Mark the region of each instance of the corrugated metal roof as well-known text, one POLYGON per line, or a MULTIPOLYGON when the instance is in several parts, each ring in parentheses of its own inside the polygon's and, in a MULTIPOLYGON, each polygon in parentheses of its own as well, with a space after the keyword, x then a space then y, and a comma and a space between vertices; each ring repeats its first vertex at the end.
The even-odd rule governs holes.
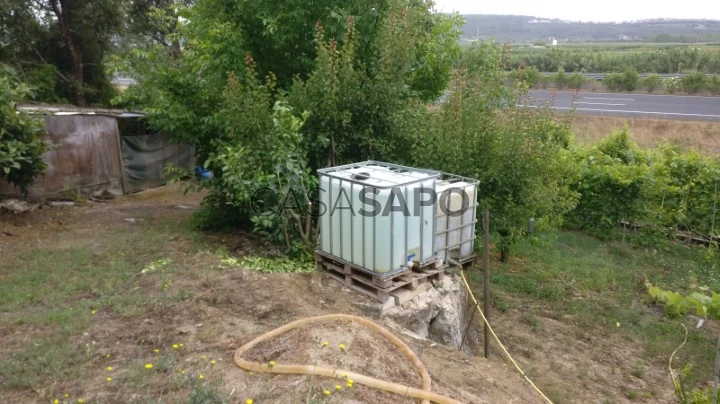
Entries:
POLYGON ((66 105, 31 104, 30 104, 21 104, 17 106, 17 110, 33 114, 64 116, 71 115, 95 115, 110 116, 122 118, 142 117, 146 115, 140 112, 136 112, 119 109, 84 108, 66 105))

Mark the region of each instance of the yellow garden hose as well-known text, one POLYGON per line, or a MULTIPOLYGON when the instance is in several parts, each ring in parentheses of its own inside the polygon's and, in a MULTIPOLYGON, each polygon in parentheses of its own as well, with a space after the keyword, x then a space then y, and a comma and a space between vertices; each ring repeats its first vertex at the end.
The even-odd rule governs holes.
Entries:
POLYGON ((462 271, 460 271, 461 276, 466 287, 472 299, 476 306, 477 310, 481 315, 484 322, 487 326, 492 335, 507 357, 512 363, 519 372, 530 384, 548 403, 553 404, 551 400, 541 391, 525 373, 519 366, 509 353, 505 347, 501 342, 490 325, 472 291, 462 271))
POLYGON ((323 316, 306 318, 298 320, 275 329, 252 340, 241 347, 235 352, 234 361, 237 366, 248 371, 287 374, 317 375, 341 379, 347 378, 364 385, 409 397, 421 399, 423 404, 429 404, 430 401, 442 404, 458 404, 462 402, 431 392, 431 379, 424 365, 413 351, 401 340, 386 329, 369 320, 356 316, 344 314, 332 314, 323 316), (261 342, 270 340, 295 329, 322 322, 329 322, 332 321, 348 321, 365 326, 377 332, 387 339, 403 352, 411 361, 417 369, 422 379, 422 389, 415 388, 377 379, 349 371, 312 365, 278 364, 251 362, 241 358, 245 353, 261 342))

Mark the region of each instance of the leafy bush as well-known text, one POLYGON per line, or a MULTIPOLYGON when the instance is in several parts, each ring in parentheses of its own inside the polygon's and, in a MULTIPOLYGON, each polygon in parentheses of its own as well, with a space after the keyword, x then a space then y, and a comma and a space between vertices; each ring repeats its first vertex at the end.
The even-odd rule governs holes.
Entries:
POLYGON ((661 76, 657 74, 651 74, 642 80, 641 85, 643 87, 650 93, 652 93, 657 89, 663 85, 663 80, 661 76))
POLYGON ((673 94, 679 90, 681 89, 681 81, 682 80, 677 77, 672 77, 664 80, 664 85, 668 93, 673 94))
POLYGON ((720 93, 720 77, 716 74, 713 75, 709 77, 708 77, 706 86, 712 95, 719 95, 720 93))
POLYGON ((617 73, 609 73, 604 75, 603 83, 609 90, 614 91, 620 91, 623 87, 623 79, 621 74, 617 73))
POLYGON ((638 87, 640 77, 638 73, 635 69, 628 69, 622 73, 622 85, 625 90, 630 92, 636 90, 638 87))
POLYGON ((350 24, 341 47, 336 40, 325 40, 322 28, 318 27, 316 36, 317 56, 315 69, 306 80, 296 80, 288 93, 288 101, 295 108, 311 112, 303 129, 310 167, 316 168, 371 159, 401 162, 409 162, 410 156, 407 144, 411 143, 418 116, 421 112, 409 98, 403 80, 405 73, 403 68, 413 56, 406 36, 398 36, 396 31, 404 29, 410 22, 398 15, 390 17, 377 28, 381 45, 371 60, 373 75, 369 74, 365 68, 357 66, 355 62, 358 40, 354 26, 350 24))
POLYGON ((681 81, 683 89, 689 94, 693 94, 697 93, 702 90, 707 80, 707 76, 705 74, 696 72, 685 75, 681 81))
POLYGON ((633 69, 629 69, 621 73, 610 73, 605 75, 604 79, 604 83, 607 88, 612 91, 626 91, 631 92, 638 88, 640 77, 638 73, 633 69))
POLYGON ((25 74, 25 82, 32 88, 31 95, 32 99, 40 102, 55 103, 65 101, 60 99, 56 93, 56 88, 58 73, 59 73, 57 69, 54 65, 46 64, 41 67, 31 70, 25 74))
POLYGON ((559 68, 554 78, 554 81, 558 89, 562 89, 567 86, 568 82, 568 77, 563 68, 559 68))
POLYGON ((626 128, 596 146, 576 149, 575 159, 580 168, 578 180, 570 187, 581 195, 576 209, 567 215, 568 223, 576 227, 589 230, 597 235, 608 236, 622 221, 637 227, 637 231, 649 241, 672 236, 680 229, 707 235, 714 231, 713 226, 716 205, 718 201, 720 184, 720 162, 693 152, 681 152, 667 144, 648 152, 641 151, 631 140, 629 132, 626 128))
POLYGON ((567 182, 573 171, 568 148, 572 139, 568 127, 556 121, 550 111, 515 107, 511 112, 497 107, 507 101, 512 106, 518 94, 509 93, 507 88, 496 84, 496 72, 500 70, 498 57, 496 68, 477 75, 461 72, 456 79, 456 89, 439 112, 432 115, 419 134, 413 149, 416 165, 451 172, 478 179, 479 209, 489 208, 491 212, 491 227, 500 237, 499 244, 502 260, 507 260, 512 244, 525 233, 529 218, 535 217, 539 226, 558 225, 563 215, 574 206, 574 194, 569 191, 567 182))
POLYGON ((315 188, 315 179, 308 167, 300 130, 308 115, 307 111, 297 116, 284 100, 280 99, 273 103, 274 78, 270 75, 264 83, 257 79, 251 58, 243 80, 231 75, 224 93, 224 102, 217 116, 225 123, 228 137, 217 144, 216 151, 209 156, 205 164, 218 174, 210 186, 214 195, 220 195, 222 200, 234 207, 251 221, 254 231, 289 248, 298 240, 310 250, 315 246, 314 230, 306 219, 311 213, 308 208, 310 191, 315 188), (288 204, 286 197, 292 198, 288 204))
POLYGON ((586 81, 585 76, 581 73, 571 73, 567 78, 567 83, 569 87, 573 89, 578 90, 582 88, 586 81))
POLYGON ((513 80, 525 81, 530 88, 534 88, 538 86, 541 82, 543 80, 544 76, 539 70, 533 67, 529 67, 521 70, 512 70, 509 77, 513 80))
POLYGON ((589 230, 596 235, 607 236, 624 220, 634 224, 642 217, 643 205, 642 195, 649 168, 642 163, 643 158, 639 154, 636 146, 630 142, 628 128, 613 135, 597 147, 579 150, 576 159, 580 168, 578 179, 571 188, 580 195, 577 205, 573 211, 568 214, 569 223, 581 229, 589 230))
POLYGON ((0 178, 20 188, 22 192, 27 192, 27 187, 33 183, 46 167, 43 157, 46 147, 44 140, 45 132, 44 124, 41 120, 33 119, 25 113, 16 111, 16 105, 24 99, 31 91, 29 87, 16 81, 15 72, 0 65, 0 178))

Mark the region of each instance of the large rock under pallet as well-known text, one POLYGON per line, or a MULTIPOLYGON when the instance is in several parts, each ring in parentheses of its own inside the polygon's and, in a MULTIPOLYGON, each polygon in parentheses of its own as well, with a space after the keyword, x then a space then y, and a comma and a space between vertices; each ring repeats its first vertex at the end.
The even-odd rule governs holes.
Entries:
POLYGON ((446 276, 441 280, 434 282, 434 286, 424 293, 414 297, 403 304, 390 308, 383 313, 383 317, 423 338, 429 339, 450 347, 459 348, 467 353, 473 354, 479 340, 479 334, 475 325, 467 326, 473 311, 467 291, 459 278, 455 276, 446 276))

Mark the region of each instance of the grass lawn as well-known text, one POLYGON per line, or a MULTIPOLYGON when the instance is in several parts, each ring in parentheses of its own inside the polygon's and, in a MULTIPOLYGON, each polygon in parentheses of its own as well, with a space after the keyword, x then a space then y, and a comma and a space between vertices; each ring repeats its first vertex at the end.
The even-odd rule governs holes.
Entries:
MULTIPOLYGON (((709 286, 714 290, 720 290, 717 259, 706 261, 706 249, 671 243, 660 248, 638 248, 612 241, 605 242, 578 232, 564 231, 555 235, 523 240, 516 245, 514 258, 507 264, 493 263, 491 275, 496 318, 513 340, 517 330, 502 320, 510 310, 519 311, 516 319, 529 331, 522 337, 530 344, 543 333, 539 330, 545 322, 549 328, 544 334, 562 333, 560 328, 553 329, 556 320, 572 329, 573 335, 555 335, 566 352, 583 351, 588 347, 575 347, 575 341, 589 339, 602 345, 601 341, 613 341, 604 347, 606 353, 622 348, 621 341, 629 342, 634 349, 607 366, 606 373, 626 371, 628 379, 643 378, 647 369, 655 369, 660 384, 664 376, 670 389, 672 385, 667 367, 669 355, 683 341, 684 331, 679 322, 685 322, 689 330, 688 343, 676 354, 673 364, 674 370, 685 369, 684 383, 687 388, 708 387, 712 376, 716 338, 719 334, 717 325, 708 323, 696 330, 696 319, 669 319, 649 301, 645 286, 646 279, 666 289, 686 292, 691 284, 709 286)), ((561 378, 546 381, 546 387, 555 392, 556 402, 573 401, 567 392, 577 390, 577 386, 565 386, 561 378)), ((659 392, 646 383, 644 391, 627 388, 625 395, 629 400, 654 397, 659 392)), ((477 294, 481 295, 482 274, 476 270, 472 275, 477 294)), ((574 371, 581 383, 590 376, 580 367, 574 371)), ((510 343, 522 352, 526 346, 510 343)))

